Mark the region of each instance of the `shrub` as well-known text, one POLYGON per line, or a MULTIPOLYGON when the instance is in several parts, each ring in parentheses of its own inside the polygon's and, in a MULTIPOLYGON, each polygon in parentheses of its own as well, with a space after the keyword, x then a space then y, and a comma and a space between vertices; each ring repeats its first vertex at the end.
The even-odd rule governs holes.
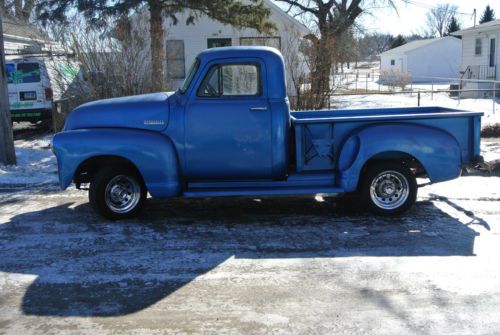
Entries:
POLYGON ((393 88, 398 87, 404 90, 407 85, 411 83, 411 75, 409 72, 403 71, 399 69, 393 68, 395 69, 385 69, 381 71, 380 76, 380 82, 385 85, 387 85, 393 88))

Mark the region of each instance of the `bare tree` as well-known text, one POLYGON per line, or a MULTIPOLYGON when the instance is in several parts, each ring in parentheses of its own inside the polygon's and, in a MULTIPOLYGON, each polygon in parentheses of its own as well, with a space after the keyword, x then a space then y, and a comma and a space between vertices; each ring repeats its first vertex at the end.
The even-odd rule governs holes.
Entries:
POLYGON ((337 41, 340 41, 343 34, 354 25, 359 16, 368 11, 372 4, 385 3, 394 6, 393 0, 282 0, 275 0, 290 7, 289 10, 295 17, 303 17, 309 21, 314 20, 318 34, 309 37, 313 44, 311 76, 311 85, 312 93, 317 96, 317 104, 316 108, 323 108, 327 102, 325 92, 330 92, 330 75, 333 63, 335 45, 337 41))
POLYGON ((391 40, 393 37, 389 34, 375 33, 373 34, 369 34, 362 37, 359 41, 360 57, 363 59, 368 59, 373 58, 386 51, 390 48, 391 40))
POLYGON ((34 0, 0 0, 0 10, 3 9, 5 13, 12 15, 18 19, 27 22, 30 18, 38 1, 34 0))
POLYGON ((0 163, 7 165, 12 165, 16 164, 16 159, 13 138, 12 128, 9 107, 7 88, 7 78, 5 62, 4 48, 3 33, 2 18, 0 14, 0 163))
POLYGON ((427 35, 433 36, 437 36, 442 37, 446 35, 447 29, 452 19, 457 13, 457 6, 448 4, 439 4, 428 12, 426 17, 427 31, 428 29, 427 35))

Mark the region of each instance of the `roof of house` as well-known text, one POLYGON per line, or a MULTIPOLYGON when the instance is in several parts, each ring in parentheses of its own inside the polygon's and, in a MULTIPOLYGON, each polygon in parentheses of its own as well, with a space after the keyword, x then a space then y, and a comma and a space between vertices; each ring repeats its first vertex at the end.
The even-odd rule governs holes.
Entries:
POLYGON ((450 37, 448 36, 446 37, 436 38, 430 39, 416 40, 395 48, 389 50, 381 54, 381 55, 390 54, 396 54, 407 53, 417 49, 420 48, 427 46, 431 44, 444 41, 450 39, 457 40, 455 41, 460 42, 460 40, 454 37, 450 37))
POLYGON ((265 4, 272 9, 274 9, 276 13, 277 13, 287 20, 291 23, 300 28, 305 35, 311 33, 311 31, 303 24, 295 18, 290 15, 277 5, 270 0, 264 0, 265 4))
POLYGON ((44 34, 37 29, 37 27, 29 23, 24 22, 10 15, 5 15, 5 13, 2 17, 3 29, 3 34, 6 36, 18 37, 18 38, 38 40, 49 41, 50 39, 44 34))
POLYGON ((488 22, 472 27, 471 27, 452 33, 452 35, 459 36, 472 33, 479 32, 495 30, 500 30, 500 19, 499 19, 488 22))

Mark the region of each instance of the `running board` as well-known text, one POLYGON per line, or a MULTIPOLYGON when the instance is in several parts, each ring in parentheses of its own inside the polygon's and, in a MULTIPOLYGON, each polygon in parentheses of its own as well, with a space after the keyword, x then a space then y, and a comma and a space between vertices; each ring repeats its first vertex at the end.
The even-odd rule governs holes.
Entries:
POLYGON ((197 188, 187 189, 182 195, 187 198, 204 197, 214 197, 237 196, 268 196, 291 195, 323 194, 328 195, 343 193, 344 189, 333 187, 304 187, 275 187, 271 188, 265 187, 239 188, 197 188))
POLYGON ((184 197, 212 197, 235 196, 263 196, 268 195, 272 196, 281 195, 325 194, 332 194, 343 193, 344 190, 335 186, 335 174, 291 174, 287 180, 279 181, 271 181, 267 180, 255 181, 236 181, 214 182, 199 182, 189 183, 187 189, 184 193, 184 197))

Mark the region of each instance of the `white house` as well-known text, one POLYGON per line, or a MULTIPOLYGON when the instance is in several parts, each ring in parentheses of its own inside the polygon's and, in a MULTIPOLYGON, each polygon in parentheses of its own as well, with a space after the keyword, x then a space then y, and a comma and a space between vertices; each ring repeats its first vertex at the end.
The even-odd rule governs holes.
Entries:
POLYGON ((35 55, 46 54, 50 51, 55 49, 60 50, 59 46, 42 33, 34 26, 9 15, 2 15, 4 44, 6 59, 10 59, 22 57, 30 55, 35 55))
MULTIPOLYGON (((299 46, 305 36, 311 33, 307 28, 285 12, 270 0, 264 0, 264 4, 269 7, 271 11, 270 20, 277 26, 277 30, 271 36, 260 34, 255 29, 238 29, 214 20, 205 15, 198 16, 194 24, 185 24, 190 13, 186 12, 177 15, 178 21, 175 26, 170 18, 165 17, 163 25, 165 30, 166 80, 170 89, 174 89, 180 86, 196 56, 205 49, 215 47, 249 45, 271 46, 281 50, 285 57, 289 56, 296 57, 299 52, 299 46)), ((140 16, 140 24, 147 29, 148 21, 147 12, 140 16)))
MULTIPOLYGON (((494 87, 493 81, 500 81, 500 49, 499 45, 500 37, 500 20, 496 20, 455 32, 454 35, 461 36, 462 42, 461 77, 465 81, 462 81, 462 87, 469 89, 490 89, 494 87), (475 82, 474 80, 480 80, 475 82)), ((491 96, 491 92, 481 92, 474 94, 468 94, 475 97, 480 96, 491 96)), ((500 84, 496 84, 498 89, 500 84)))
POLYGON ((448 36, 448 37, 421 40, 417 40, 387 51, 381 54, 381 70, 395 68, 402 70, 411 74, 413 82, 427 82, 433 80, 433 78, 457 78, 459 74, 462 46, 460 39, 448 36))
POLYGON ((453 34, 462 38, 462 49, 461 70, 467 78, 486 80, 500 80, 500 56, 498 42, 500 38, 500 20, 495 20, 486 23, 458 31, 453 34))

